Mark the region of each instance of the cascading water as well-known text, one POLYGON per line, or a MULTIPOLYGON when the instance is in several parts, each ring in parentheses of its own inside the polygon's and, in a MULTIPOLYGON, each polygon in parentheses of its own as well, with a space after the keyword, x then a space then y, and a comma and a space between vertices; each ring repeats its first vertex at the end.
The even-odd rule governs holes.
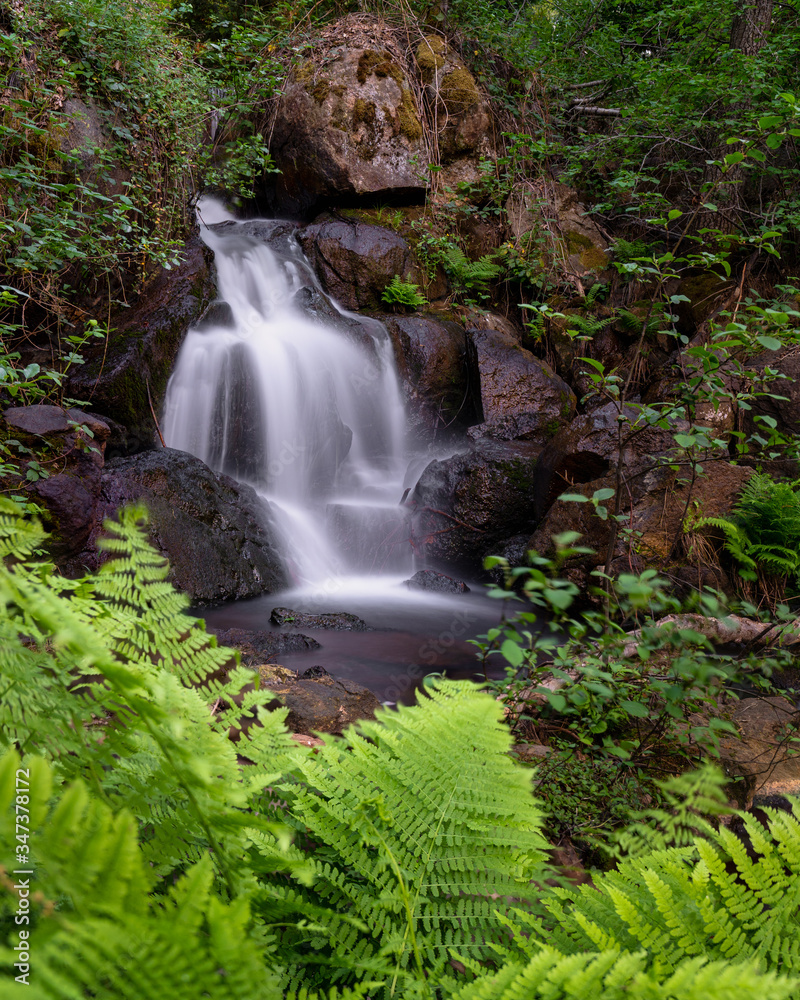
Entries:
POLYGON ((215 254, 220 299, 226 304, 187 334, 168 388, 164 419, 166 445, 195 454, 213 468, 252 485, 268 500, 283 541, 288 571, 297 584, 312 584, 343 575, 381 572, 407 575, 412 568, 412 553, 401 503, 409 461, 406 448, 405 415, 388 335, 382 324, 338 312, 325 300, 331 315, 326 319, 303 312, 297 302, 310 289, 321 299, 309 267, 293 237, 282 240, 279 253, 253 234, 253 223, 237 223, 226 212, 215 226, 209 220, 220 218, 219 208, 205 204, 202 237, 215 254))

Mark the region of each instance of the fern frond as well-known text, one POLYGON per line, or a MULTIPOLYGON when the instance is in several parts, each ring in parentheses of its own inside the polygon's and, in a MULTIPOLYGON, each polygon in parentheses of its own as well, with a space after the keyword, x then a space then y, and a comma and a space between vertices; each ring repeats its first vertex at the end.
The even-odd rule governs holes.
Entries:
MULTIPOLYGON (((344 741, 331 743, 303 759, 299 772, 302 785, 283 787, 293 815, 315 843, 315 891, 332 909, 355 916, 369 927, 373 943, 364 956, 381 949, 393 954, 400 971, 418 962, 440 967, 449 947, 466 948, 480 956, 500 931, 494 918, 494 896, 529 897, 531 876, 545 867, 544 842, 539 831, 541 814, 529 794, 529 777, 508 758, 510 735, 502 723, 499 703, 466 683, 444 682, 415 706, 381 714, 380 722, 361 724, 359 733, 349 732, 344 741)), ((331 927, 332 946, 338 956, 349 946, 341 927, 331 927)))

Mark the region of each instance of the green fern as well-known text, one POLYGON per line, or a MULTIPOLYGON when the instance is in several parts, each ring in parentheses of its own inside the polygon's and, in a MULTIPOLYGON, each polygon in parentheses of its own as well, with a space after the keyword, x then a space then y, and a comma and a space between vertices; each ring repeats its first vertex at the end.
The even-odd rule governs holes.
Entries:
POLYGON ((683 960, 693 958, 749 964, 763 970, 800 974, 800 806, 791 814, 769 810, 769 831, 750 815, 742 820, 751 845, 750 852, 741 838, 726 828, 702 838, 696 837, 692 848, 673 848, 626 860, 615 870, 596 879, 593 889, 554 889, 554 898, 546 904, 556 923, 544 940, 565 953, 617 947, 632 953, 647 950, 650 969, 660 976, 672 975, 683 960))
POLYGON ((418 285, 403 281, 399 275, 395 275, 390 283, 384 290, 381 297, 383 301, 391 305, 400 305, 412 309, 416 309, 427 304, 427 299, 420 293, 418 285))
POLYGON ((414 976, 442 966, 450 948, 468 949, 480 957, 503 930, 493 915, 496 896, 527 898, 532 893, 530 879, 545 868, 545 844, 540 833, 540 811, 530 795, 530 776, 509 759, 510 733, 501 723, 502 706, 467 683, 442 682, 414 707, 382 713, 379 722, 369 723, 303 761, 299 769, 301 784, 283 787, 295 823, 314 842, 314 894, 335 911, 355 918, 364 929, 356 933, 353 924, 329 924, 334 959, 343 967, 355 958, 367 964, 381 951, 391 955, 407 996, 414 976))
POLYGON ((503 267, 495 261, 496 254, 492 253, 482 256, 476 261, 471 261, 456 243, 445 243, 440 250, 440 259, 448 275, 458 287, 467 291, 479 291, 484 289, 486 284, 497 279, 502 273, 503 267))
MULTIPOLYGON (((15 776, 22 762, 13 751, 0 760, 0 859, 4 872, 32 868, 30 924, 13 924, 16 939, 20 926, 29 932, 30 972, 26 996, 41 1000, 85 1000, 86 996, 131 1000, 151 1000, 155 997, 192 1000, 200 996, 221 1000, 276 1000, 283 996, 278 973, 267 968, 270 939, 264 932, 254 932, 246 898, 224 903, 213 893, 213 873, 208 858, 190 869, 163 894, 153 895, 155 878, 137 844, 135 819, 125 810, 117 812, 91 796, 80 781, 64 789, 54 801, 49 798, 56 775, 44 760, 35 757, 26 759, 31 833, 26 844, 32 864, 21 865, 14 859, 19 843, 14 822, 15 776)), ((13 963, 19 960, 19 950, 0 948, 0 966, 5 974, 0 985, 0 999, 20 996, 13 963)), ((6 878, 0 891, 0 923, 8 925, 19 908, 18 883, 6 878)))
POLYGON ((788 580, 792 593, 800 587, 800 493, 797 482, 777 482, 768 475, 756 472, 748 480, 729 517, 703 517, 686 526, 689 531, 710 527, 722 532, 725 538, 724 548, 732 556, 743 579, 760 582, 765 589, 769 589, 770 577, 774 581, 788 580))

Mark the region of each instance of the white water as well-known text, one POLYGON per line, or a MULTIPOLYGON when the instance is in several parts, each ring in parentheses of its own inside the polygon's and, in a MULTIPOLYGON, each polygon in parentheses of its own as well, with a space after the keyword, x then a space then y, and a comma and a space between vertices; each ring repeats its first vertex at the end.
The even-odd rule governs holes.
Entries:
POLYGON ((215 253, 219 298, 230 306, 232 318, 189 330, 168 387, 163 425, 166 445, 195 454, 213 468, 254 486, 269 502, 282 540, 287 568, 294 583, 324 591, 342 588, 345 579, 383 573, 396 582, 413 571, 408 525, 400 502, 407 485, 406 421, 388 333, 374 320, 353 331, 303 314, 293 302, 296 293, 314 281, 297 245, 281 257, 243 229, 216 203, 202 203, 203 239, 215 253))

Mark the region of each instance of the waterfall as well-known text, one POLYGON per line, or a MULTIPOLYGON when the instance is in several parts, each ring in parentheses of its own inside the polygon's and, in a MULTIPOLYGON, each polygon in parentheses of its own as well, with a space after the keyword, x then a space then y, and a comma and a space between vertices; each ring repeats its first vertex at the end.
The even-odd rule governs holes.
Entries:
POLYGON ((409 534, 400 502, 407 483, 406 420, 389 336, 382 324, 346 314, 323 296, 296 241, 290 236, 269 246, 254 233, 255 222, 239 222, 207 200, 201 207, 202 237, 215 254, 220 304, 212 308, 207 318, 188 332, 168 386, 163 424, 166 445, 194 454, 214 469, 253 486, 268 502, 283 542, 286 567, 297 584, 312 584, 336 577, 381 573, 406 574, 413 568, 409 534), (303 310, 302 303, 310 297, 326 309, 303 310))

